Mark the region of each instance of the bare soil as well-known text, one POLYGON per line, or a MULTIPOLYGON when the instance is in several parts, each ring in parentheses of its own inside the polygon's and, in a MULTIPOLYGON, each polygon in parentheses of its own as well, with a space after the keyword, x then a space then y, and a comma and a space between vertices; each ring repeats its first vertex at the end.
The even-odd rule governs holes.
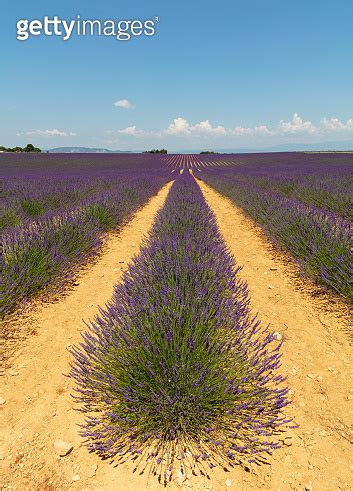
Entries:
MULTIPOLYGON (((351 490, 349 411, 353 393, 350 389, 350 348, 345 330, 347 326, 345 316, 338 310, 331 311, 324 308, 304 290, 300 291, 288 271, 288 264, 276 255, 259 228, 231 203, 201 182, 201 189, 217 217, 221 232, 239 264, 245 265, 240 275, 249 283, 252 310, 283 338, 283 373, 288 375, 292 403, 286 411, 300 427, 287 433, 284 447, 275 452, 266 466, 248 468, 248 472, 239 467, 227 472, 216 468, 210 478, 177 475, 168 489, 245 490, 253 489, 292 490, 351 490)), ((150 230, 156 213, 163 204, 171 184, 167 184, 124 228, 120 234, 111 236, 95 264, 81 275, 77 286, 58 302, 44 305, 20 321, 30 325, 25 332, 32 332, 32 336, 21 342, 5 371, 1 404, 5 431, 1 457, 3 465, 2 489, 33 490, 111 490, 136 491, 163 488, 154 478, 132 474, 133 465, 129 462, 116 467, 87 451, 78 432, 83 415, 75 410, 72 398, 72 383, 65 375, 69 372, 70 355, 67 348, 80 341, 80 332, 85 329, 84 322, 96 316, 99 305, 104 306, 112 296, 114 284, 119 282, 127 265, 139 250, 142 239, 150 230), (67 456, 58 457, 52 444, 60 439, 72 445, 73 449, 67 456)))

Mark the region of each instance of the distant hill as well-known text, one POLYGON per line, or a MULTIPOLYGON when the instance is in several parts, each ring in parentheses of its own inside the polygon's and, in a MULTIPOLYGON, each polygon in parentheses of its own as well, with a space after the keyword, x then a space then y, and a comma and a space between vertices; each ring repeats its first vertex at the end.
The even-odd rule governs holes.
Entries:
POLYGON ((131 153, 130 151, 112 150, 111 150, 104 148, 79 147, 59 147, 47 150, 47 152, 52 153, 131 153))
MULTIPOLYGON (((338 141, 314 143, 289 143, 265 147, 251 147, 229 148, 212 148, 207 150, 212 150, 218 153, 255 153, 278 152, 284 152, 329 151, 353 151, 353 139, 348 141, 338 141)), ((193 149, 179 150, 180 153, 199 153, 201 150, 193 149)), ((174 153, 172 150, 170 153, 174 153)))
POLYGON ((309 143, 311 144, 305 143, 301 144, 295 143, 291 143, 273 146, 262 149, 260 150, 268 152, 275 151, 283 152, 292 151, 346 151, 353 150, 353 141, 334 141, 336 142, 331 142, 309 143))
MULTIPOLYGON (((252 147, 230 148, 213 148, 175 149, 170 151, 169 153, 201 153, 199 151, 212 150, 218 153, 263 153, 268 152, 319 151, 353 151, 353 140, 347 141, 337 141, 314 143, 288 143, 279 145, 264 147, 252 147)), ((47 150, 50 153, 141 153, 142 150, 123 151, 119 150, 110 150, 105 148, 83 147, 59 147, 47 150)))

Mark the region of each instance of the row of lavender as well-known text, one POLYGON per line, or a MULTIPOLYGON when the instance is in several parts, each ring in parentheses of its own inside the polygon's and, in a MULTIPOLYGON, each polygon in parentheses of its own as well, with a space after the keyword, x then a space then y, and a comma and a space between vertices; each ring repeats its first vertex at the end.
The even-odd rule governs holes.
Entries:
MULTIPOLYGON (((78 178, 61 178, 55 179, 51 178, 31 179, 9 179, 0 182, 0 233, 4 233, 7 230, 16 227, 25 226, 45 218, 50 218, 66 210, 73 211, 78 207, 82 206, 98 199, 104 193, 119 186, 119 180, 95 179, 82 176, 78 178)), ((122 190, 125 188, 120 186, 122 190)))
POLYGON ((351 244, 351 224, 348 218, 351 216, 352 179, 352 158, 326 164, 305 165, 305 161, 287 164, 285 158, 282 163, 260 165, 256 160, 245 165, 240 164, 232 169, 207 169, 195 175, 232 200, 261 225, 271 240, 294 256, 303 272, 319 283, 326 286, 346 298, 351 299, 352 295, 350 250, 351 244))
POLYGON ((2 154, 0 158, 0 233, 12 228, 32 223, 44 218, 49 218, 64 211, 72 211, 79 207, 96 202, 108 191, 117 191, 124 198, 129 199, 129 194, 135 194, 128 184, 133 176, 140 176, 147 179, 151 174, 160 173, 163 168, 162 162, 156 157, 128 154, 124 155, 78 154, 39 154, 34 156, 22 154, 2 154))
POLYGON ((288 403, 283 378, 276 371, 280 363, 279 342, 250 314, 247 285, 238 279, 239 270, 221 238, 214 214, 207 205, 198 186, 189 173, 184 172, 174 182, 164 207, 159 213, 149 238, 124 275, 123 283, 117 286, 112 301, 88 327, 82 344, 73 350, 74 362, 70 373, 77 383, 77 399, 86 417, 81 434, 87 438, 90 450, 119 461, 131 456, 143 473, 148 461, 153 471, 166 480, 171 477, 175 461, 185 467, 198 465, 206 469, 220 463, 232 465, 239 462, 256 461, 262 454, 278 447, 275 434, 289 422, 282 417, 282 409, 288 403))
MULTIPOLYGON (((161 164, 157 161, 150 161, 143 167, 130 164, 130 170, 124 168, 124 158, 111 160, 108 166, 106 160, 97 173, 98 157, 76 160, 70 156, 68 170, 65 166, 67 157, 63 157, 49 169, 50 159, 44 159, 41 163, 33 159, 33 168, 30 169, 32 161, 23 160, 21 173, 8 170, 7 178, 3 180, 0 197, 0 222, 3 226, 1 239, 0 262, 0 317, 12 312, 20 305, 39 293, 50 290, 59 291, 72 276, 77 265, 81 264, 97 251, 103 240, 105 232, 120 226, 131 217, 133 212, 159 190, 169 177, 160 170, 161 164)), ((3 157, 8 162, 11 157, 3 157)))
MULTIPOLYGON (((234 166, 233 171, 239 179, 243 179, 245 183, 252 180, 262 190, 276 191, 310 206, 321 208, 326 211, 330 211, 346 219, 352 219, 352 189, 353 153, 317 153, 289 152, 287 153, 278 153, 222 155, 222 160, 228 162, 234 166)), ((216 158, 211 155, 201 155, 198 159, 207 164, 216 158)))

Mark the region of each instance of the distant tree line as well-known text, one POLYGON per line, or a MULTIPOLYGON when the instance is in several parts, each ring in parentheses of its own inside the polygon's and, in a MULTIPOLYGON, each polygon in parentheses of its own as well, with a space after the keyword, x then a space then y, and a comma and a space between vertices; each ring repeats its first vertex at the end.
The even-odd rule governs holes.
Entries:
POLYGON ((145 151, 142 153, 160 154, 166 154, 169 152, 165 149, 159 149, 161 150, 155 149, 151 149, 153 150, 145 151))
POLYGON ((200 154, 215 154, 218 152, 210 151, 201 151, 200 154))
POLYGON ((18 152, 16 153, 25 152, 27 153, 32 152, 41 152, 41 149, 33 146, 33 144, 27 144, 26 147, 21 147, 17 146, 12 148, 8 147, 0 146, 0 152, 18 152))

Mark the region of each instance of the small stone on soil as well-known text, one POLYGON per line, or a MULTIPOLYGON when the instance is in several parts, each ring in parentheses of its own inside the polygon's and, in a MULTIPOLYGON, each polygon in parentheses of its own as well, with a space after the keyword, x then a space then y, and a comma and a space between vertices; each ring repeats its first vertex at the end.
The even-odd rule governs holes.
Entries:
POLYGON ((6 403, 6 399, 4 398, 0 398, 0 405, 4 405, 6 403))
POLYGON ((278 340, 279 341, 283 340, 282 339, 282 335, 278 332, 274 332, 273 335, 274 339, 278 340))
POLYGON ((225 482, 225 483, 227 487, 231 487, 232 485, 232 480, 231 479, 227 479, 225 482))
POLYGON ((72 451, 73 447, 73 445, 62 440, 56 440, 54 443, 54 447, 56 451, 57 454, 62 457, 67 455, 72 451))
POLYGON ((293 442, 293 441, 292 437, 289 436, 285 437, 279 440, 282 441, 284 445, 289 446, 291 446, 293 442))
POLYGON ((79 481, 80 479, 80 475, 76 474, 72 476, 72 481, 79 481))
POLYGON ((9 375, 14 376, 20 375, 19 374, 19 373, 16 369, 12 369, 8 371, 9 375))

